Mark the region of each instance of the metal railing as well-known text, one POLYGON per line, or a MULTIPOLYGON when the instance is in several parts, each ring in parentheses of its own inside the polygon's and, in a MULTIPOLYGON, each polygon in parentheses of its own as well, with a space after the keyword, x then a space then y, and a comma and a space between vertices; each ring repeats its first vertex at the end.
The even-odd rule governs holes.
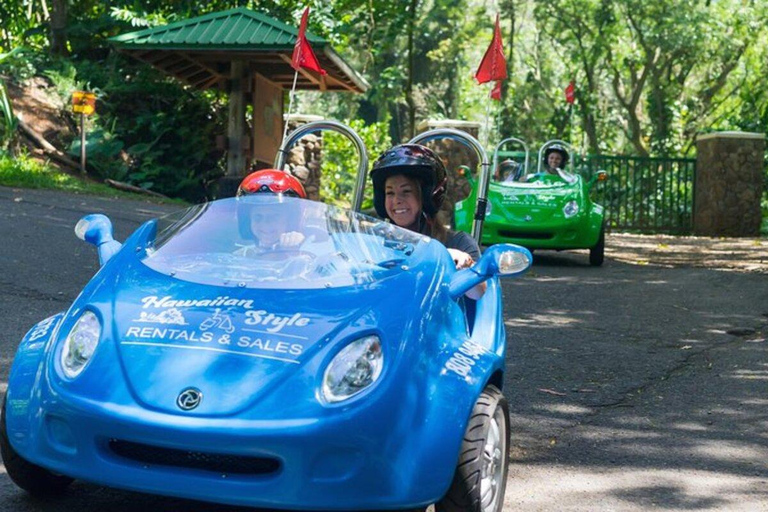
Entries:
POLYGON ((593 199, 606 208, 606 222, 609 230, 622 230, 648 233, 691 234, 693 226, 693 212, 696 159, 617 156, 587 156, 579 167, 586 176, 598 170, 606 170, 609 179, 593 187, 593 199))

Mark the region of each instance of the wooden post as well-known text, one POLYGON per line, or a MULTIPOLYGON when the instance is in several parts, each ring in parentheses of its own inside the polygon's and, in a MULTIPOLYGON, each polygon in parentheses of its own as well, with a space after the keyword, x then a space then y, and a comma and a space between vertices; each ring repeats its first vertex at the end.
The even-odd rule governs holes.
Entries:
POLYGON ((245 171, 245 156, 243 150, 242 138, 244 133, 245 122, 244 73, 245 67, 243 61, 231 61, 229 100, 228 127, 227 136, 228 140, 227 169, 227 177, 234 178, 242 176, 245 171))
POLYGON ((80 117, 81 145, 80 156, 80 161, 81 173, 84 174, 86 173, 86 146, 85 123, 85 114, 81 112, 80 117))

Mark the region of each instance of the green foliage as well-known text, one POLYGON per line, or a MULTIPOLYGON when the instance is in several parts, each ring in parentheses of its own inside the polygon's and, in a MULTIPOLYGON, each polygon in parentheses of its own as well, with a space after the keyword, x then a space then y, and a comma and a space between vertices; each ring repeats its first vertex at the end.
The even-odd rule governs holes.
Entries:
MULTIPOLYGON (((198 201, 206 198, 208 184, 223 174, 219 161, 222 155, 215 147, 215 135, 225 131, 223 118, 227 114, 217 94, 194 91, 149 68, 111 53, 105 63, 86 60, 72 61, 77 70, 75 74, 60 72, 52 77, 60 89, 65 90, 72 84, 87 84, 87 88, 98 93, 97 115, 92 117, 95 126, 87 135, 87 158, 89 165, 101 177, 123 181, 173 197, 180 197, 190 201, 198 201)), ((75 140, 70 148, 71 154, 79 154, 79 140, 75 140)))
POLYGON ((59 172, 49 165, 32 158, 24 151, 15 157, 0 154, 0 186, 40 189, 56 189, 79 193, 97 195, 104 197, 113 197, 126 198, 145 201, 175 204, 184 204, 177 200, 164 200, 127 192, 119 191, 102 184, 94 183, 84 179, 59 172))
MULTIPOLYGON (((344 135, 328 131, 323 133, 323 155, 322 178, 320 195, 322 200, 327 203, 344 207, 350 207, 354 190, 356 185, 358 158, 355 148, 344 135)), ((381 153, 392 145, 388 133, 388 121, 366 125, 360 120, 353 120, 346 123, 355 130, 362 139, 368 152, 369 160, 373 160, 381 153)), ((366 191, 361 209, 366 210, 372 208, 372 193, 369 182, 366 176, 366 191)))
POLYGON ((0 117, 1 115, 0 124, 0 151, 7 151, 12 144, 17 129, 18 121, 13 111, 8 95, 5 84, 0 77, 0 117))
MULTIPOLYGON (((128 172, 128 164, 119 158, 125 144, 109 131, 103 128, 98 128, 90 132, 86 132, 86 158, 88 167, 96 170, 97 176, 103 179, 110 179, 120 181, 124 181, 128 172)), ((81 143, 80 138, 73 140, 68 153, 78 161, 81 152, 81 143)))
MULTIPOLYGON (((213 0, 209 2, 114 1, 109 3, 90 0, 66 2, 70 59, 48 57, 48 19, 39 2, 0 0, 0 52, 23 45, 28 49, 0 62, 0 71, 19 80, 41 73, 50 79, 66 105, 73 89, 96 90, 99 99, 89 138, 89 161, 98 175, 114 177, 167 194, 198 200, 204 198, 207 184, 221 174, 221 153, 214 148, 215 135, 224 133, 225 99, 220 92, 195 92, 144 65, 111 52, 107 37, 239 6, 250 8, 295 26, 305 5, 311 6, 310 30, 330 41, 353 68, 362 72, 372 87, 363 95, 300 92, 295 111, 328 117, 359 119, 377 125, 377 141, 402 141, 410 135, 410 123, 433 118, 458 118, 482 124, 481 141, 485 141, 486 117, 490 117, 488 146, 505 136, 519 136, 534 148, 547 139, 562 138, 591 153, 692 155, 698 132, 720 130, 767 131, 768 74, 762 72, 768 59, 768 3, 739 0, 658 0, 650 3, 643 0, 501 0, 492 4, 482 0, 368 0, 245 0, 213 0), (488 103, 489 85, 478 86, 472 76, 491 38, 495 12, 500 14, 509 74, 502 103, 488 103), (576 104, 569 109, 562 92, 569 79, 576 82, 576 104)), ((344 196, 350 178, 338 171, 340 183, 323 184, 326 198, 344 196)), ((380 151, 375 141, 370 154, 380 151)))
POLYGON ((50 81, 53 85, 59 97, 68 100, 70 99, 74 91, 90 89, 87 85, 86 81, 78 78, 76 64, 67 60, 60 59, 49 63, 44 69, 43 73, 50 81))
MULTIPOLYGON (((0 152, 5 152, 10 151, 13 147, 14 142, 18 125, 18 120, 13 110, 4 80, 0 76, 0 152)), ((4 54, 0 54, 0 65, 11 59, 14 55, 19 53, 21 49, 17 48, 10 52, 4 54)))

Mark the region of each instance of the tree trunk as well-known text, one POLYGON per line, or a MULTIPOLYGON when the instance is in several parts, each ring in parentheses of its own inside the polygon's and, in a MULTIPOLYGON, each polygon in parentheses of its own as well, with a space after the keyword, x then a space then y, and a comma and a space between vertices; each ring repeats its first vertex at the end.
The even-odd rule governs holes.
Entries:
POLYGON ((55 55, 65 56, 69 54, 67 37, 66 33, 67 25, 67 0, 52 0, 50 15, 50 25, 51 29, 50 38, 51 53, 55 55))

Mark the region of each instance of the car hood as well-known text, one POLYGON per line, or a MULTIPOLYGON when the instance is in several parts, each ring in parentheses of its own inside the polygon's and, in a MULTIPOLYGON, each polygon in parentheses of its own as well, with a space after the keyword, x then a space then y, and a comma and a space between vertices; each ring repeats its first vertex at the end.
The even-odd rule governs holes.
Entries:
POLYGON ((571 200, 579 200, 581 195, 579 183, 569 184, 563 182, 551 184, 534 183, 528 184, 491 184, 489 191, 489 201, 491 205, 491 213, 487 216, 487 221, 516 225, 526 225, 534 219, 538 222, 545 222, 560 216, 564 205, 571 200))
POLYGON ((379 333, 384 344, 383 327, 389 324, 396 330, 409 320, 403 315, 418 316, 428 301, 425 295, 434 294, 435 264, 423 263, 432 271, 393 271, 392 275, 369 285, 327 289, 297 290, 253 289, 204 285, 185 282, 156 272, 135 261, 115 274, 106 287, 111 290, 111 314, 112 336, 130 392, 144 408, 181 413, 178 399, 185 390, 193 389, 202 394, 203 400, 193 413, 204 415, 232 415, 269 396, 273 390, 287 384, 316 390, 326 365, 338 347, 368 334, 379 333), (418 293, 395 293, 396 290, 410 290, 418 293))
POLYGON ((546 184, 533 183, 531 184, 525 184, 501 185, 497 184, 491 185, 489 193, 495 196, 493 199, 495 199, 505 206, 529 208, 531 207, 546 208, 556 208, 566 200, 573 198, 578 194, 579 188, 578 184, 569 184, 564 183, 546 184))

